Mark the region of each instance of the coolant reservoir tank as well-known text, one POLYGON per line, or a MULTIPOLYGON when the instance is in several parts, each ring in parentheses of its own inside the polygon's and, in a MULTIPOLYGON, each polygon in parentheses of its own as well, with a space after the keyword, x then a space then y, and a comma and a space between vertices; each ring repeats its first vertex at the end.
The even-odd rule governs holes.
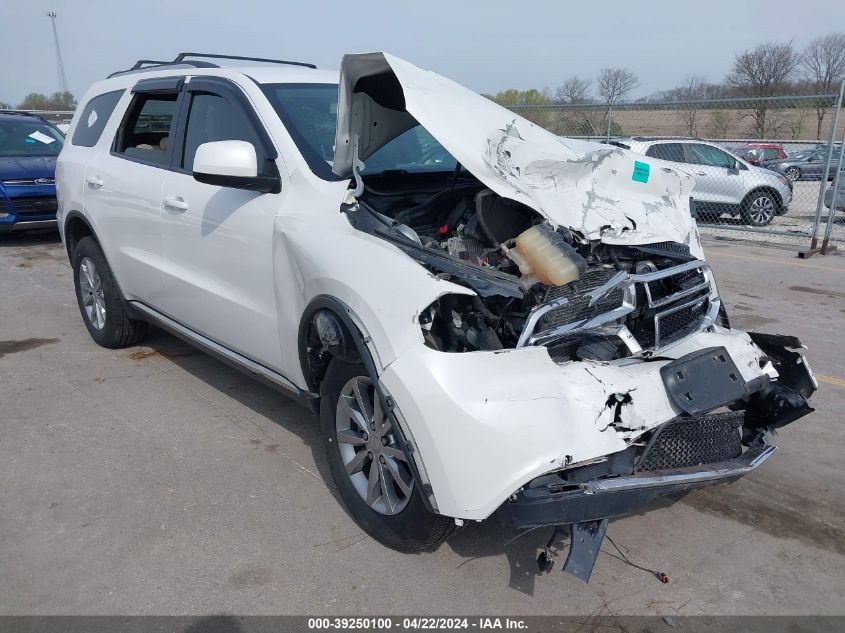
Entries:
POLYGON ((517 264, 523 277, 523 286, 527 287, 538 281, 546 285, 563 286, 577 279, 587 268, 586 262, 562 236, 546 224, 538 224, 521 233, 515 240, 515 247, 508 252, 508 256, 517 264))

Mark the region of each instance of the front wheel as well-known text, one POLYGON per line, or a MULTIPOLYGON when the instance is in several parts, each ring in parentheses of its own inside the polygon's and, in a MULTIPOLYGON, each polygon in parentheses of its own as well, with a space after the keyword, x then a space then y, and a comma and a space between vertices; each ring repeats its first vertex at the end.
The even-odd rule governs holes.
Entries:
POLYGON ((363 365, 332 359, 321 388, 321 402, 320 411, 322 432, 333 479, 344 502, 353 518, 366 533, 385 546, 404 552, 416 552, 434 549, 451 536, 457 528, 453 519, 433 514, 427 510, 407 459, 389 419, 384 413, 372 382, 363 365))
POLYGON ((763 192, 752 193, 743 203, 742 208, 742 216, 745 222, 750 225, 756 227, 761 227, 769 225, 776 215, 777 205, 773 197, 769 193, 763 192))
POLYGON ((795 167, 789 167, 785 172, 785 176, 790 180, 794 182, 798 181, 801 176, 801 170, 795 167))

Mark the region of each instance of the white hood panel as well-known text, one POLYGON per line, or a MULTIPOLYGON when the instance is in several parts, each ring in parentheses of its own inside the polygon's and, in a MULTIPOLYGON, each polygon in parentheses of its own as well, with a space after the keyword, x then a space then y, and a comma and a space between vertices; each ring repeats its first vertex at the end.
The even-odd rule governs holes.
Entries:
POLYGON ((338 125, 334 171, 341 175, 351 175, 354 139, 371 154, 375 145, 367 140, 372 129, 379 130, 379 147, 387 130, 403 131, 408 128, 407 113, 379 107, 377 125, 360 114, 377 110, 361 104, 368 96, 352 90, 361 77, 394 73, 403 93, 405 110, 435 137, 468 171, 499 195, 521 202, 538 211, 554 224, 580 232, 585 238, 615 244, 644 244, 670 240, 688 245, 695 256, 703 256, 695 224, 690 214, 689 199, 695 182, 691 175, 670 168, 666 163, 612 146, 559 137, 487 99, 446 78, 385 53, 344 56, 338 107, 338 125))

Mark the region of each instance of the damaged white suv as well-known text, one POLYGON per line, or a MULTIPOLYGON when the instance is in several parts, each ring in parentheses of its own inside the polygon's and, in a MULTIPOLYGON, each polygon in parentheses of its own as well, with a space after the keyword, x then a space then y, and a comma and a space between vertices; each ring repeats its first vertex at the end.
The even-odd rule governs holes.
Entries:
POLYGON ((218 68, 209 55, 182 54, 172 62, 143 62, 91 87, 73 121, 57 167, 60 230, 70 259, 82 318, 94 341, 109 348, 137 344, 151 322, 311 404, 320 415, 329 463, 339 492, 364 531, 386 545, 406 552, 434 547, 466 521, 479 521, 495 513, 510 526, 572 525, 573 540, 565 569, 587 579, 609 518, 642 510, 660 496, 738 477, 760 465, 773 451, 770 431, 811 411, 807 399, 817 386, 795 338, 731 330, 688 207, 694 179, 673 165, 614 147, 560 138, 449 80, 385 53, 345 56, 340 76, 295 62, 218 68))

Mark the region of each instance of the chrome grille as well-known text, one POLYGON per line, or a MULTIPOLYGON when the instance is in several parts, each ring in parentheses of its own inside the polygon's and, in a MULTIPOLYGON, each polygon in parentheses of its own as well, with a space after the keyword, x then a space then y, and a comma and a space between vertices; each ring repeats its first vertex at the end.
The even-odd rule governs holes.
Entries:
POLYGON ((599 267, 589 270, 577 280, 565 286, 551 287, 547 290, 544 301, 547 302, 563 298, 568 301, 559 308, 550 311, 538 322, 538 327, 541 331, 555 328, 565 324, 592 318, 615 308, 621 305, 624 291, 620 288, 610 292, 594 305, 589 307, 590 298, 587 293, 597 289, 610 280, 617 271, 611 267, 599 267))
POLYGON ((719 300, 710 270, 706 263, 697 260, 648 274, 632 274, 605 267, 596 268, 585 273, 582 278, 564 287, 552 288, 547 292, 544 303, 534 309, 527 320, 517 346, 545 345, 555 350, 553 356, 559 363, 576 346, 566 343, 570 339, 586 333, 616 336, 632 353, 657 350, 676 343, 713 323, 719 308, 719 300))

